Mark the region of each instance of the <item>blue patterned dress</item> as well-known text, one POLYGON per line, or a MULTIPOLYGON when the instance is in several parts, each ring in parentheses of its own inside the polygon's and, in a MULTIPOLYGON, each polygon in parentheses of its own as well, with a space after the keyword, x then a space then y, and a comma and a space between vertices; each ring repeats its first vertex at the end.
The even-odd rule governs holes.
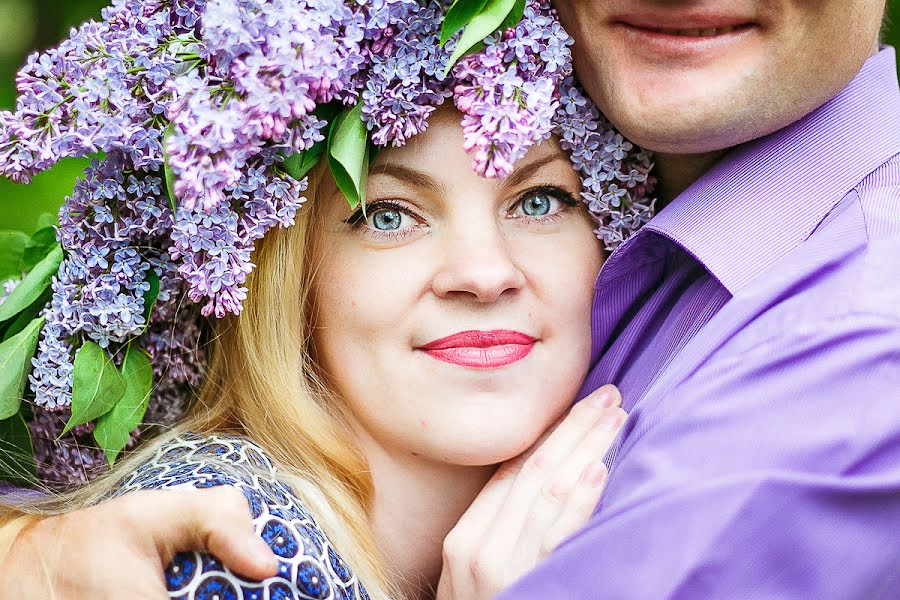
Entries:
POLYGON ((291 599, 334 600, 369 600, 365 589, 335 550, 313 517, 290 487, 280 481, 274 464, 259 446, 245 438, 233 435, 204 435, 184 434, 161 446, 155 455, 127 477, 115 495, 150 489, 206 488, 221 485, 230 485, 242 491, 250 505, 255 529, 279 558, 280 569, 277 575, 260 582, 246 579, 230 571, 212 555, 199 552, 178 553, 166 570, 165 575, 170 598, 181 600, 287 600, 291 599))

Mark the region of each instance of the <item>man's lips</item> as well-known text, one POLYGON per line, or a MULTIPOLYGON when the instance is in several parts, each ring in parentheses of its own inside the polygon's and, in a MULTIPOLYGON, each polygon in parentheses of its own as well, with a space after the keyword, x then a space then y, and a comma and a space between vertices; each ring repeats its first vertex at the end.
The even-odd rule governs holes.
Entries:
POLYGON ((664 35, 687 37, 712 37, 727 34, 746 26, 744 25, 735 25, 733 26, 726 26, 706 28, 638 28, 650 33, 654 33, 664 35))
POLYGON ((718 15, 685 15, 628 15, 615 18, 612 23, 615 28, 625 33, 627 38, 637 52, 660 57, 683 58, 697 56, 704 56, 711 51, 722 51, 743 40, 757 28, 757 24, 745 17, 737 17, 718 15))
POLYGON ((449 363, 467 367, 487 369, 501 367, 521 360, 529 354, 537 340, 531 336, 520 332, 507 330, 470 330, 456 333, 430 342, 417 348, 434 358, 449 363))
POLYGON ((659 31, 671 31, 678 35, 684 35, 686 31, 710 34, 715 30, 725 30, 755 25, 755 18, 744 15, 704 12, 686 12, 643 11, 618 15, 612 18, 613 22, 635 28, 659 31))

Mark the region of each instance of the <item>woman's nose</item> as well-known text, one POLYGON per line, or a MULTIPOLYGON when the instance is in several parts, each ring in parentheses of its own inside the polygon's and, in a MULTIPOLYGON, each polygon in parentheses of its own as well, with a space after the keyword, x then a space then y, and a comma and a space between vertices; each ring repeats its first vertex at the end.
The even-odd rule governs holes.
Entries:
POLYGON ((481 226, 464 227, 462 231, 448 235, 444 241, 442 263, 433 280, 432 289, 438 297, 467 296, 479 302, 488 303, 496 301, 503 295, 522 288, 525 284, 526 278, 519 266, 509 244, 496 224, 489 224, 481 220, 481 226))

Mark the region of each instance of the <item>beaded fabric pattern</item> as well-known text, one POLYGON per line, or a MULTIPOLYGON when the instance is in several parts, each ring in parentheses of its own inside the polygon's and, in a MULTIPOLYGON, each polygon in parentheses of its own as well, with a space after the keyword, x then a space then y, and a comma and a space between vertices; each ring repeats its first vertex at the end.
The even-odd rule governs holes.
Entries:
POLYGON ((269 545, 280 561, 279 574, 259 582, 246 579, 232 572, 213 556, 199 552, 178 553, 166 570, 165 576, 170 598, 180 600, 345 600, 368 600, 368 593, 335 549, 306 507, 289 486, 280 481, 276 467, 262 448, 245 438, 233 435, 208 435, 184 434, 164 444, 151 459, 144 463, 126 478, 113 496, 139 490, 156 489, 204 488, 222 485, 232 485, 244 494, 251 509, 255 530, 269 545))

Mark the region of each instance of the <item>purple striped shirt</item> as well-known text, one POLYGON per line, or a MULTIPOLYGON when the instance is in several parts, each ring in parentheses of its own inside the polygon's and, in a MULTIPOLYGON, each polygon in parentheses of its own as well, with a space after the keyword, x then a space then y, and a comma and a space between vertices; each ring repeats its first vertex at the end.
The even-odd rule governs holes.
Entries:
POLYGON ((642 600, 715 598, 900 599, 900 101, 893 48, 882 48, 838 96, 787 128, 736 148, 610 257, 598 277, 593 313, 594 365, 583 392, 610 381, 620 386, 630 416, 615 448, 606 456, 611 469, 607 490, 590 523, 501 597, 505 599, 590 598, 642 600))

